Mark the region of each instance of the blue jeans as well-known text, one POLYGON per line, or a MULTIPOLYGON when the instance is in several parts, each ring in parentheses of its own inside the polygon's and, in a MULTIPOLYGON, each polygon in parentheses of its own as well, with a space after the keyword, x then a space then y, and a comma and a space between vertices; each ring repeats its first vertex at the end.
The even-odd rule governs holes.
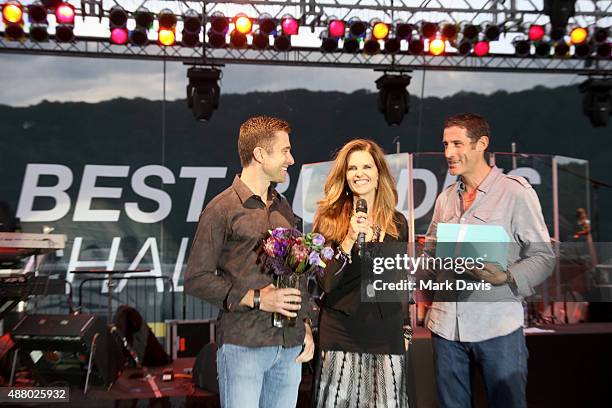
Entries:
POLYGON ((296 406, 299 386, 301 379, 301 363, 294 362, 301 351, 301 346, 286 348, 281 346, 261 347, 247 347, 230 344, 224 344, 217 350, 217 363, 221 408, 292 408, 296 406))
POLYGON ((472 406, 471 399, 471 377, 474 365, 478 365, 481 369, 487 396, 488 406, 492 408, 526 408, 527 361, 528 353, 522 328, 509 334, 480 342, 471 342, 449 341, 432 332, 432 343, 434 355, 434 364, 439 408, 468 408, 472 406))

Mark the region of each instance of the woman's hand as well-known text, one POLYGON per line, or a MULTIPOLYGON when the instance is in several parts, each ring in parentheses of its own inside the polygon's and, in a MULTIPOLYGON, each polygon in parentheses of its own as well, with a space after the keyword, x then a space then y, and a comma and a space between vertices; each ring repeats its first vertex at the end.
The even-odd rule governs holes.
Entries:
POLYGON ((369 228, 367 220, 367 214, 363 212, 357 212, 351 217, 350 222, 349 229, 347 235, 343 241, 342 246, 345 252, 350 252, 355 242, 357 241, 359 233, 367 234, 369 228))

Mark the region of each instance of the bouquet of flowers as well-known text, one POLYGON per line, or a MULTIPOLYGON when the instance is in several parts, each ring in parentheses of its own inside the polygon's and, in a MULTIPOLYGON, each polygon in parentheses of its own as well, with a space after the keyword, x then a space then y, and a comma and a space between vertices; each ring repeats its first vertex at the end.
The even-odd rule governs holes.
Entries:
MULTIPOLYGON (((302 234, 299 230, 292 228, 278 228, 269 231, 269 235, 263 244, 261 252, 264 270, 269 271, 274 275, 274 285, 278 288, 300 288, 301 277, 307 277, 313 274, 321 275, 326 265, 325 261, 331 260, 335 251, 329 246, 324 246, 326 240, 321 234, 315 233, 302 234)), ((274 312, 273 317, 273 326, 282 328, 286 324, 295 326, 295 318, 289 318, 274 312)))
POLYGON ((292 228, 277 228, 269 232, 269 237, 265 240, 263 245, 264 261, 264 268, 273 272, 276 276, 294 274, 302 275, 315 274, 321 275, 326 265, 325 261, 331 260, 334 254, 334 250, 330 247, 324 247, 325 239, 322 234, 314 233, 302 234, 299 230, 292 228))

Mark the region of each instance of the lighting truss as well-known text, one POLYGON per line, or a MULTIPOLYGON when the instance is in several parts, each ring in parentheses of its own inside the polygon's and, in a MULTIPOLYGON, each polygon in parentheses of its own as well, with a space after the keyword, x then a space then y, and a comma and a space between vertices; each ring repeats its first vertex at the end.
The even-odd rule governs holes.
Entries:
MULTIPOLYGON (((0 52, 130 59, 180 61, 192 65, 221 64, 244 64, 362 68, 392 70, 422 70, 571 73, 612 75, 612 58, 592 58, 580 59, 573 56, 559 57, 516 56, 511 44, 514 39, 524 36, 527 28, 532 24, 549 25, 549 17, 543 14, 543 0, 355 0, 311 0, 307 1, 257 0, 241 3, 237 0, 188 1, 141 1, 119 0, 114 1, 86 0, 77 3, 69 0, 77 9, 76 40, 69 43, 56 42, 53 34, 49 35, 49 42, 34 42, 27 37, 19 41, 9 41, 0 30, 0 52), (362 53, 322 52, 320 36, 333 18, 347 21, 356 18, 366 22, 376 19, 392 24, 399 21, 416 25, 431 22, 452 24, 499 25, 502 33, 499 41, 492 42, 491 53, 482 57, 461 55, 451 47, 441 56, 410 54, 405 45, 397 54, 381 53, 370 55, 362 53), (109 42, 108 10, 116 3, 132 13, 141 5, 156 13, 163 9, 171 9, 178 18, 177 34, 181 32, 183 13, 190 8, 203 14, 204 27, 201 34, 201 44, 196 47, 183 47, 179 42, 172 46, 160 46, 152 39, 146 46, 114 45, 109 42), (207 43, 208 17, 218 11, 229 17, 242 12, 254 19, 266 12, 276 19, 288 14, 298 19, 302 28, 289 51, 280 52, 270 48, 265 50, 224 48, 212 48, 207 43)), ((612 0, 577 0, 575 13, 568 24, 591 28, 612 26, 612 0)))

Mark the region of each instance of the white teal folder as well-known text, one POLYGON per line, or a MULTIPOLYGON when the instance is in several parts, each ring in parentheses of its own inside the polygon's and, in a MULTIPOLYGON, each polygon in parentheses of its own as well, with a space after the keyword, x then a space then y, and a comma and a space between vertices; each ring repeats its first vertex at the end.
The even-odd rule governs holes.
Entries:
POLYGON ((437 235, 436 258, 456 258, 460 257, 467 258, 482 258, 483 262, 496 263, 500 265, 503 269, 507 269, 507 263, 508 247, 511 240, 503 226, 497 225, 480 225, 448 223, 440 223, 437 227, 437 235))

